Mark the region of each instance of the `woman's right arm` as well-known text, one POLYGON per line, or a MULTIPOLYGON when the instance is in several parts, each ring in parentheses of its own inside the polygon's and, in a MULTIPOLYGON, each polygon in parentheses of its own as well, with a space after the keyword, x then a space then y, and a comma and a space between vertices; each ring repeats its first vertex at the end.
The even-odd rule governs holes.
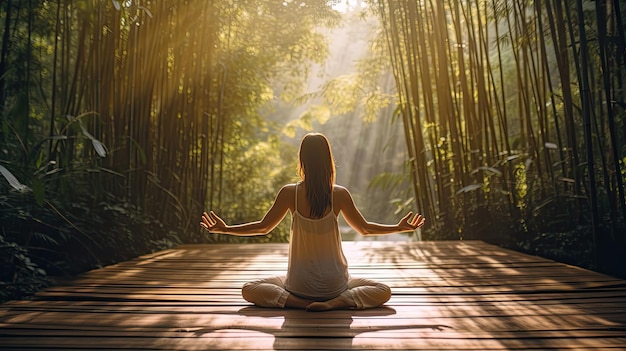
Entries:
POLYGON ((286 215, 287 211, 291 208, 294 196, 293 192, 288 184, 282 188, 277 195, 271 207, 260 221, 256 221, 237 225, 228 225, 216 214, 212 210, 208 213, 204 212, 202 218, 201 227, 211 233, 226 234, 238 236, 245 236, 264 235, 268 233, 278 225, 286 215))
POLYGON ((366 220, 356 206, 351 195, 347 189, 340 186, 336 186, 337 191, 334 197, 335 205, 338 206, 346 221, 349 225, 359 233, 363 235, 381 235, 412 231, 423 225, 426 219, 418 213, 413 216, 411 211, 402 218, 398 224, 394 225, 389 225, 372 222, 366 220))

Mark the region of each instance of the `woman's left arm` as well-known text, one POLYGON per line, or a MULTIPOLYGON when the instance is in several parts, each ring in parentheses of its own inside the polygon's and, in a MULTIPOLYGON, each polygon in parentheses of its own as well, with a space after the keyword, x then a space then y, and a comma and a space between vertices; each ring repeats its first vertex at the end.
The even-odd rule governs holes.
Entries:
POLYGON ((245 236, 266 235, 280 223, 285 216, 290 207, 289 200, 294 198, 289 195, 288 186, 284 186, 279 192, 270 208, 261 220, 237 225, 228 225, 216 214, 212 210, 208 213, 204 212, 202 216, 202 221, 200 224, 202 228, 212 233, 225 234, 239 236, 245 236))
POLYGON ((396 225, 389 225, 372 222, 366 220, 357 208, 351 195, 348 190, 339 186, 335 186, 338 190, 334 199, 336 204, 342 213, 347 223, 361 235, 381 235, 412 231, 424 225, 426 219, 421 215, 410 212, 403 217, 396 225))

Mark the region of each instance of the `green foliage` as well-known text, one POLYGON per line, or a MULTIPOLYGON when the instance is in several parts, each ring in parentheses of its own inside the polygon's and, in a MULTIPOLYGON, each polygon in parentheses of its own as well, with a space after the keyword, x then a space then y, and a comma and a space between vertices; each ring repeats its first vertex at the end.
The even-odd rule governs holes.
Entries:
MULTIPOLYGON (((108 175, 92 170, 75 168, 70 171, 58 170, 46 172, 43 177, 34 176, 30 179, 32 191, 17 191, 9 187, 6 181, 0 184, 1 195, 0 226, 4 238, 25 257, 27 262, 31 262, 52 275, 73 275, 92 268, 109 264, 134 257, 139 253, 152 251, 180 243, 177 233, 165 229, 163 225, 139 208, 123 200, 108 196, 97 198, 93 180, 108 175), (62 195, 54 191, 58 188, 66 189, 62 195)), ((4 260, 11 260, 11 252, 7 251, 2 253, 4 260)))
MULTIPOLYGON (((219 206, 213 209, 230 223, 241 223, 260 219, 270 207, 281 186, 296 180, 296 160, 297 150, 293 147, 283 145, 279 138, 274 136, 262 141, 251 143, 242 139, 240 147, 227 156, 225 168, 231 173, 226 175, 223 185, 224 188, 230 189, 229 193, 224 193, 219 206)), ((289 234, 288 220, 284 222, 266 237, 243 238, 221 235, 208 235, 208 241, 215 242, 287 242, 289 234)))
MULTIPOLYGON (((4 298, 18 298, 45 284, 45 275, 72 274, 185 242, 246 242, 287 241, 289 229, 285 220, 269 237, 240 238, 199 234, 198 219, 202 210, 213 209, 233 224, 261 218, 281 185, 295 180, 296 150, 281 138, 318 127, 334 130, 342 121, 341 137, 355 138, 349 117, 356 114, 373 123, 381 111, 402 119, 409 147, 404 174, 383 173, 369 182, 368 195, 392 200, 372 203, 367 210, 380 214, 393 207, 397 214, 416 207, 429 216, 426 239, 481 239, 554 257, 589 254, 582 246, 588 244, 590 190, 586 182, 584 153, 578 148, 582 137, 578 67, 573 55, 580 41, 568 35, 579 32, 564 10, 551 23, 544 6, 570 6, 560 1, 537 7, 528 2, 515 9, 497 1, 480 5, 471 2, 447 3, 422 3, 418 9, 412 1, 371 2, 370 10, 392 10, 381 14, 384 27, 353 74, 336 73, 313 94, 303 95, 305 80, 315 65, 321 66, 330 53, 326 34, 320 27, 337 27, 343 19, 322 0, 308 1, 84 1, 55 2, 31 0, 28 4, 0 3, 0 22, 11 24, 2 28, 0 62, 0 253, 4 298), (269 118, 274 101, 309 104, 296 121, 283 124, 280 116, 269 118), (400 98, 380 88, 392 63, 400 98), (546 32, 545 49, 536 34, 546 32), (556 58, 569 60, 569 71, 556 58), (556 30, 567 39, 547 35, 556 30)), ((625 176, 623 113, 615 113, 615 128, 609 127, 607 103, 601 99, 604 87, 598 77, 592 82, 595 136, 592 155, 609 167, 598 167, 600 210, 609 228, 602 228, 599 238, 618 238, 619 219, 616 178, 625 176)), ((619 62, 617 45, 603 46, 601 29, 595 22, 592 2, 585 2, 585 19, 590 31, 591 70, 602 78, 600 53, 608 54, 611 62, 619 62)), ((617 109, 623 99, 624 67, 612 67, 611 93, 617 109)), ((356 169, 349 180, 357 184, 360 170, 383 169, 356 157, 339 166, 356 169)), ((365 131, 359 137, 372 145, 353 145, 357 156, 368 147, 384 148, 365 131)), ((379 163, 399 162, 392 157, 379 163)), ((354 16, 343 23, 351 26, 354 16)))
MULTIPOLYGON (((4 260, 30 262, 53 275, 70 275, 184 242, 201 242, 231 238, 208 239, 199 234, 198 221, 202 210, 209 208, 221 209, 233 220, 257 219, 266 210, 280 185, 293 180, 295 151, 286 146, 278 136, 282 127, 266 122, 258 112, 274 99, 298 95, 312 63, 320 64, 327 55, 327 43, 317 26, 337 26, 340 16, 323 1, 176 1, 172 2, 106 1, 49 2, 33 0, 22 6, 1 2, 0 20, 11 24, 1 37, 4 48, 0 60, 0 199, 4 204, 0 212, 0 230, 15 250, 1 253, 4 260)), ((289 230, 283 225, 263 241, 285 241, 289 230)))
POLYGON ((556 260, 562 262, 590 268, 594 268, 593 255, 593 244, 592 239, 589 234, 591 228, 587 226, 581 226, 564 232, 559 231, 549 232, 542 232, 518 243, 518 248, 524 252, 556 260))
POLYGON ((29 252, 15 243, 5 241, 4 237, 0 234, 0 302, 15 299, 20 299, 31 295, 35 293, 40 289, 48 284, 46 278, 46 272, 30 259, 29 252))
POLYGON ((551 2, 442 2, 384 1, 372 2, 381 19, 398 88, 398 103, 406 129, 406 139, 411 159, 416 202, 429 213, 430 221, 425 237, 440 239, 479 239, 565 260, 607 272, 617 265, 611 261, 626 254, 624 225, 626 218, 623 161, 625 137, 623 126, 624 111, 615 107, 625 98, 623 86, 626 77, 622 47, 613 40, 624 35, 622 15, 603 2, 558 0, 551 2))

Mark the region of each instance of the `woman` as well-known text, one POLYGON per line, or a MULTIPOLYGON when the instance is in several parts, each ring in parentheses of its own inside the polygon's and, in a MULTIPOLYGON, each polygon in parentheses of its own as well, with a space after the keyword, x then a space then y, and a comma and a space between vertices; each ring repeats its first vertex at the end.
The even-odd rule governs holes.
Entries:
POLYGON ((288 268, 286 276, 271 277, 244 284, 241 295, 248 301, 262 307, 298 308, 316 311, 339 309, 361 309, 381 306, 391 297, 389 286, 366 279, 349 277, 347 262, 342 250, 337 218, 340 212, 349 225, 362 235, 376 235, 412 231, 424 224, 425 220, 421 215, 409 213, 396 225, 387 225, 366 221, 355 205, 348 189, 335 184, 335 166, 329 142, 323 134, 310 133, 303 138, 300 145, 298 173, 303 181, 283 186, 277 195, 272 206, 260 221, 236 225, 228 225, 213 212, 203 214, 201 226, 209 232, 241 236, 264 235, 268 233, 280 223, 288 211, 292 214, 288 268))

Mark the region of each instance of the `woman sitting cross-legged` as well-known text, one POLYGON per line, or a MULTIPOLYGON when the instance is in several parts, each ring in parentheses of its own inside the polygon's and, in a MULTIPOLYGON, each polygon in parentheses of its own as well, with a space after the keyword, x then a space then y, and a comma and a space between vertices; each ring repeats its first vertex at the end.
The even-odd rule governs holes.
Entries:
POLYGON ((424 224, 425 220, 420 214, 414 215, 410 212, 395 225, 387 225, 366 221, 355 205, 349 191, 344 187, 335 184, 335 165, 329 142, 323 134, 309 133, 301 140, 298 173, 303 181, 283 186, 278 193, 270 209, 260 221, 236 225, 228 225, 212 211, 203 214, 201 226, 209 232, 242 236, 265 235, 278 225, 289 211, 292 215, 287 275, 275 276, 243 284, 242 295, 247 301, 262 307, 297 308, 315 311, 338 309, 363 309, 381 306, 390 299, 391 291, 387 285, 366 279, 350 277, 347 262, 342 249, 337 217, 341 213, 349 225, 362 235, 378 235, 412 231, 424 224))

